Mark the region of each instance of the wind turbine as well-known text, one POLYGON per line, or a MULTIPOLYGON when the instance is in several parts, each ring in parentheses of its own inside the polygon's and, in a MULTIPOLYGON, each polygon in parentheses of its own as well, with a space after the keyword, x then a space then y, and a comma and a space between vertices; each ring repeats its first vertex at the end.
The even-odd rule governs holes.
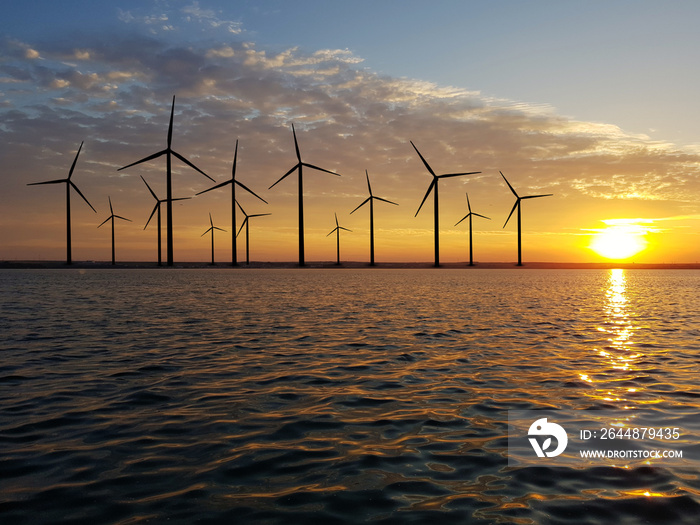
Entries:
POLYGON ((232 210, 232 266, 237 266, 237 246, 236 241, 237 237, 236 228, 236 216, 235 212, 236 200, 236 185, 240 185, 239 186, 253 195, 263 202, 267 204, 267 201, 266 201, 240 182, 236 180, 236 168, 237 160, 238 140, 236 140, 235 150, 232 168, 232 178, 229 180, 212 187, 196 194, 197 195, 231 184, 232 210))
POLYGON ((520 197, 502 173, 499 171, 510 189, 517 199, 503 227, 504 229, 516 208, 518 211, 517 215, 518 229, 518 259, 517 266, 522 266, 521 251, 521 201, 525 199, 530 199, 551 196, 554 194, 534 195, 520 197))
POLYGON ((71 178, 84 142, 82 141, 71 167, 67 178, 35 183, 30 183, 27 185, 38 185, 53 184, 66 183, 66 206, 67 242, 67 263, 68 265, 72 264, 71 239, 71 216, 70 203, 71 187, 75 190, 96 214, 96 211, 86 198, 72 181, 71 178))
POLYGON ((344 230, 349 232, 353 231, 346 228, 339 226, 337 217, 337 213, 335 213, 335 217, 336 227, 332 231, 327 234, 327 237, 331 235, 332 233, 336 232, 337 244, 337 260, 336 265, 340 265, 340 230, 344 230))
POLYGON ((108 196, 110 211, 111 215, 97 227, 99 228, 107 222, 111 220, 112 224, 111 223, 112 243, 112 265, 115 265, 115 238, 114 219, 116 218, 127 221, 132 222, 131 220, 114 214, 112 205, 111 201, 111 197, 108 196))
POLYGON ((166 155, 166 199, 167 219, 166 223, 167 229, 167 266, 173 266, 173 227, 172 204, 173 200, 172 193, 171 157, 174 156, 206 177, 214 182, 212 178, 205 173, 184 157, 171 148, 173 128, 174 106, 175 96, 173 96, 169 126, 167 138, 167 148, 135 162, 122 167, 117 170, 118 171, 131 167, 135 165, 155 159, 163 155, 166 155))
POLYGON ((211 232, 211 248, 212 260, 211 265, 215 265, 214 258, 214 230, 218 230, 223 232, 227 231, 217 227, 213 226, 213 221, 211 215, 211 213, 209 213, 211 227, 202 234, 201 236, 203 236, 210 232, 211 232))
POLYGON ((241 211, 245 217, 244 221, 242 223, 240 228, 236 234, 236 238, 240 234, 244 226, 246 230, 246 265, 249 265, 249 218, 271 215, 270 213, 258 214, 254 214, 248 215, 236 200, 236 203, 241 211))
POLYGON ((350 214, 351 214, 367 203, 369 203, 370 211, 370 266, 375 266, 374 255, 374 212, 373 203, 374 199, 394 205, 398 205, 396 203, 373 195, 367 171, 366 169, 366 176, 369 193, 369 197, 353 210, 350 214))
POLYGON ((467 201, 469 213, 454 225, 456 226, 469 217, 469 266, 473 266, 473 256, 472 241, 473 237, 472 232, 472 216, 476 216, 491 220, 488 217, 472 212, 468 196, 468 194, 466 194, 467 201))
POLYGON ((298 206, 299 216, 299 266, 305 266, 304 253, 304 230, 303 207, 303 166, 339 176, 341 175, 327 170, 308 163, 302 162, 294 126, 292 123, 292 128, 296 152, 298 163, 295 165, 284 175, 271 186, 267 189, 270 189, 288 176, 293 172, 298 169, 298 196, 299 202, 298 206))
POLYGON ((434 258, 435 259, 434 266, 439 267, 439 210, 438 187, 438 183, 439 179, 444 178, 482 173, 480 172, 473 172, 436 175, 433 170, 415 146, 411 140, 411 144, 423 162, 428 171, 434 177, 415 215, 416 217, 431 191, 434 189, 434 249, 435 253, 434 258))
MULTIPOLYGON (((161 203, 166 202, 166 199, 159 199, 143 177, 144 176, 140 176, 148 188, 150 192, 156 201, 154 208, 145 226, 144 225, 144 230, 146 229, 156 211, 158 212, 158 219, 157 223, 158 235, 158 266, 162 266, 161 255, 162 250, 161 247, 161 203)), ((190 199, 190 197, 185 198, 178 198, 170 199, 173 201, 186 200, 190 199)))

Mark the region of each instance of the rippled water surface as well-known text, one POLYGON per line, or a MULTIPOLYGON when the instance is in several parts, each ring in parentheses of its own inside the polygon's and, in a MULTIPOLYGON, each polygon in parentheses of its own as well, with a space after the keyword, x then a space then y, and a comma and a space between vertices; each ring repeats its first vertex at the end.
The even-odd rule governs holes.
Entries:
POLYGON ((507 410, 539 409, 655 411, 660 421, 697 414, 700 400, 698 295, 700 271, 455 270, 312 270, 145 270, 5 270, 0 272, 0 517, 2 523, 421 523, 697 523, 700 505, 699 435, 690 435, 687 459, 678 464, 560 467, 507 466, 507 410))

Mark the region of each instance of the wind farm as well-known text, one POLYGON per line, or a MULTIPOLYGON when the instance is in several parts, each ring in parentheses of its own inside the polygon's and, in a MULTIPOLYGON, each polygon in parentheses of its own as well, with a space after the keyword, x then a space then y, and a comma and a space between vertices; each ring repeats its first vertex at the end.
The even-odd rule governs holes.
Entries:
MULTIPOLYGON (((236 240, 238 235, 236 227, 236 205, 238 204, 236 198, 236 184, 240 187, 263 202, 267 204, 267 201, 258 195, 246 186, 236 179, 236 170, 238 151, 238 140, 236 140, 232 168, 232 177, 228 180, 195 194, 200 195, 207 192, 223 187, 229 184, 231 185, 231 196, 232 250, 232 266, 237 266, 237 245, 236 240)), ((246 243, 247 241, 247 229, 246 231, 246 243)), ((249 252, 246 247, 246 254, 249 252)), ((249 264, 248 259, 246 264, 249 264)), ((248 216, 246 216, 246 222, 248 216)))
POLYGON ((111 200, 111 197, 108 197, 110 212, 110 216, 97 227, 99 228, 109 221, 111 221, 111 261, 112 265, 116 265, 115 254, 115 219, 118 219, 130 222, 132 222, 131 220, 115 214, 114 213, 111 200))

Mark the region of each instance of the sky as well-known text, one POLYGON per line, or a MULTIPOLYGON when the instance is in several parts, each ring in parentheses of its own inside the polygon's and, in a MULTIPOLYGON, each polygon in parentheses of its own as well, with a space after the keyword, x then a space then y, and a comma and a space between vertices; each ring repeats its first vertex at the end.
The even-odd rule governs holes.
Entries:
MULTIPOLYGON (((517 217, 504 224, 515 202, 501 172, 520 195, 554 194, 546 198, 522 201, 523 261, 598 262, 612 258, 639 263, 692 263, 700 261, 700 105, 700 71, 695 65, 700 36, 694 25, 700 17, 700 4, 694 1, 486 2, 443 1, 430 4, 414 1, 119 1, 3 2, 0 35, 0 260, 60 260, 65 258, 65 186, 26 184, 67 177, 80 143, 84 142, 72 179, 97 212, 72 193, 73 260, 110 260, 110 224, 97 228, 110 215, 108 197, 116 214, 130 219, 115 224, 117 260, 155 261, 157 236, 154 222, 144 229, 155 202, 140 177, 144 177, 161 199, 165 197, 164 158, 123 170, 119 168, 165 148, 172 97, 176 96, 172 148, 220 183, 230 178, 235 142, 239 141, 237 178, 269 203, 238 191, 239 201, 248 214, 270 213, 249 222, 252 261, 294 261, 298 258, 297 183, 295 174, 268 189, 296 163, 291 124, 295 126, 303 160, 341 175, 304 170, 306 261, 335 259, 334 213, 342 227, 341 256, 344 260, 369 261, 369 209, 349 213, 367 197, 366 169, 375 195, 399 204, 375 203, 375 257, 378 262, 433 261, 433 196, 415 214, 432 179, 411 145, 412 141, 436 173, 481 172, 475 175, 442 179, 439 184, 441 262, 468 260, 468 222, 457 223, 467 212, 466 194, 474 212, 490 218, 473 218, 474 260, 506 263, 517 259, 517 217)), ((216 260, 231 261, 231 187, 196 195, 215 184, 176 159, 173 172, 173 197, 194 197, 174 203, 175 261, 207 261, 210 257, 209 215, 227 233, 215 232, 216 260)), ((239 260, 246 256, 239 237, 239 260)))

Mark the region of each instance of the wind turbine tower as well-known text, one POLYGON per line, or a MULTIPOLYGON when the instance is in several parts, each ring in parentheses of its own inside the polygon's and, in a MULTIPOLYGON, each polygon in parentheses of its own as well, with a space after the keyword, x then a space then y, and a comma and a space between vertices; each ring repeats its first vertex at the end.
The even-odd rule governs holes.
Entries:
POLYGON ((366 176, 369 194, 369 197, 353 210, 350 214, 352 214, 365 204, 369 203, 370 215, 370 266, 375 266, 374 251, 374 200, 385 202, 390 204, 397 205, 397 203, 378 197, 373 195, 367 170, 366 171, 366 176))
POLYGON ((468 175, 478 174, 482 172, 472 172, 437 175, 433 170, 425 159, 418 150, 415 145, 411 142, 412 145, 433 178, 421 203, 415 215, 416 217, 431 191, 433 191, 434 201, 434 266, 439 268, 439 204, 438 183, 440 179, 468 175))
POLYGON ((518 244, 518 259, 517 266, 522 266, 521 249, 521 201, 527 199, 531 199, 550 196, 554 194, 549 194, 525 196, 520 197, 502 173, 501 174, 509 188, 516 198, 516 201, 503 227, 504 229, 517 207, 517 222, 518 244))
POLYGON ((72 256, 71 219, 71 208, 70 203, 71 187, 75 190, 94 212, 96 213, 95 207, 93 207, 71 179, 80 153, 84 142, 82 142, 71 166, 68 177, 65 179, 60 179, 28 184, 29 186, 36 185, 57 184, 62 183, 66 183, 66 209, 67 241, 67 252, 66 265, 72 265, 72 256))
POLYGON ((119 219, 127 221, 132 222, 131 220, 114 214, 112 205, 111 201, 111 197, 108 196, 110 211, 110 216, 97 227, 99 228, 107 222, 111 220, 111 227, 112 249, 112 265, 115 265, 115 234, 114 219, 119 219))
POLYGON ((304 252, 304 228, 303 205, 303 167, 307 167, 338 176, 339 174, 302 161, 295 131, 293 123, 292 128, 296 153, 298 161, 295 165, 269 188, 270 189, 280 182, 296 170, 298 170, 298 213, 299 235, 299 266, 303 267, 305 265, 304 252))

